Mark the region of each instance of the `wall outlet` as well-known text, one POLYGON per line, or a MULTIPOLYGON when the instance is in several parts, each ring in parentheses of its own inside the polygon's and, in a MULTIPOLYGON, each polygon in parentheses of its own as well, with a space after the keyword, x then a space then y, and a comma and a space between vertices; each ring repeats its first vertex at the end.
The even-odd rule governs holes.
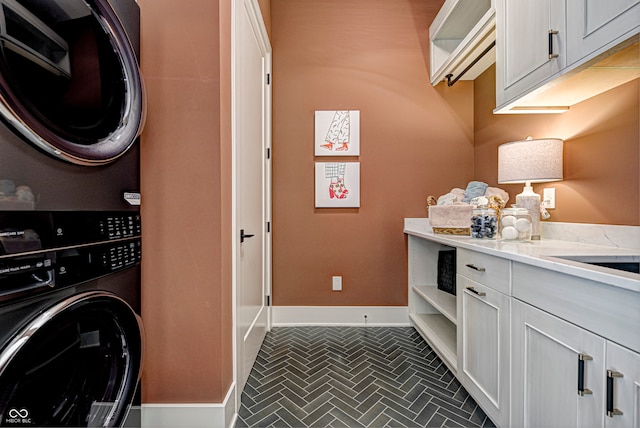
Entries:
POLYGON ((546 208, 547 209, 555 209, 556 199, 555 192, 556 188, 546 188, 544 189, 543 190, 543 199, 541 203, 542 207, 546 208))
POLYGON ((332 279, 332 290, 335 291, 342 291, 342 277, 340 276, 333 276, 332 279))

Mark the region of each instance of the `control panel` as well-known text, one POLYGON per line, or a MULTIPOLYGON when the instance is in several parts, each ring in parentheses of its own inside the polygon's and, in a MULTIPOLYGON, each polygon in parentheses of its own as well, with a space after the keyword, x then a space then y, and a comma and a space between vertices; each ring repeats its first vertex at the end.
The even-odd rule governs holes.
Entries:
POLYGON ((139 212, 0 212, 0 302, 22 296, 59 288, 71 286, 122 270, 127 269, 140 263, 142 255, 141 246, 141 222, 139 212))
POLYGON ((0 213, 0 256, 7 254, 16 254, 63 247, 68 246, 129 238, 141 235, 141 221, 139 212, 72 212, 54 211, 50 212, 30 211, 9 211, 0 213))

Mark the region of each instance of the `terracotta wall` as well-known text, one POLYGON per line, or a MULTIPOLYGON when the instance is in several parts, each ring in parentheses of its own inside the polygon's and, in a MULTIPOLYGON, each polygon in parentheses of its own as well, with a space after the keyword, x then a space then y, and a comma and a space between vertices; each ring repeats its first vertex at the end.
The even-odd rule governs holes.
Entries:
POLYGON ((143 234, 142 290, 143 305, 142 313, 146 331, 146 350, 143 378, 143 403, 221 403, 232 382, 231 229, 230 84, 230 1, 192 0, 186 6, 183 0, 139 0, 142 16, 142 69, 145 79, 149 106, 146 126, 142 136, 141 171, 143 234))
POLYGON ((273 59, 273 301, 275 305, 407 305, 406 243, 402 231, 404 217, 425 217, 425 196, 444 194, 453 187, 464 187, 473 177, 473 83, 463 82, 444 94, 429 84, 428 63, 428 27, 443 1, 407 0, 341 0, 305 1, 271 0, 271 23, 273 59), (361 162, 361 207, 357 209, 314 209, 314 161, 332 161, 329 157, 314 157, 314 110, 360 110, 361 156, 346 159, 361 162), (343 292, 331 292, 332 275, 343 275, 343 292))
MULTIPOLYGON (((640 225, 638 80, 583 103, 560 116, 494 116, 491 112, 495 103, 493 67, 473 83, 462 81, 450 88, 428 84, 428 27, 443 0, 341 0, 307 1, 271 0, 271 13, 263 11, 273 43, 273 78, 274 304, 279 305, 406 305, 406 246, 402 230, 403 217, 424 217, 424 196, 442 194, 475 178, 496 184, 496 145, 526 136, 558 136, 566 139, 565 181, 549 185, 557 188, 558 208, 552 212, 554 221, 585 222, 640 225), (362 200, 361 209, 314 209, 313 162, 330 160, 313 156, 313 112, 320 109, 359 109, 361 113, 361 156, 348 159, 361 162, 362 200), (344 292, 330 292, 330 276, 344 275, 344 292)), ((192 0, 187 8, 182 0, 139 0, 142 11, 142 64, 150 105, 142 145, 142 210, 144 226, 143 313, 148 341, 143 384, 144 403, 221 402, 232 381, 230 82, 230 0, 192 0)), ((264 9, 270 0, 259 1, 264 9)))
MULTIPOLYGON (((556 137, 564 139, 564 181, 534 185, 534 190, 541 195, 545 187, 556 187, 556 210, 550 210, 551 217, 548 221, 640 226, 640 80, 633 81, 573 106, 566 113, 549 115, 495 115, 491 112, 495 107, 495 67, 491 67, 475 81, 474 108, 475 178, 493 184, 497 183, 497 146, 506 142, 522 139, 529 135, 535 138, 556 137)), ((522 185, 501 185, 514 196, 522 191, 522 185)))

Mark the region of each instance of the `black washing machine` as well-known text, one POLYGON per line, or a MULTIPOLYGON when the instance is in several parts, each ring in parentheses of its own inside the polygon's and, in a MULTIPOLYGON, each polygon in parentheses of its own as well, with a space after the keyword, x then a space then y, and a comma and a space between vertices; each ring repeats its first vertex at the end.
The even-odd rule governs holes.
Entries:
MULTIPOLYGON (((0 216, 0 307, 0 426, 22 426, 89 427, 122 426, 126 421, 137 393, 143 355, 143 331, 139 313, 139 264, 141 259, 140 216, 133 212, 4 212, 0 216)), ((132 414, 130 424, 139 426, 139 415, 132 414)))
POLYGON ((139 316, 141 240, 139 158, 139 138, 145 119, 145 96, 139 65, 140 10, 135 0, 0 0, 0 426, 140 426, 140 374, 143 350, 143 331, 139 316))

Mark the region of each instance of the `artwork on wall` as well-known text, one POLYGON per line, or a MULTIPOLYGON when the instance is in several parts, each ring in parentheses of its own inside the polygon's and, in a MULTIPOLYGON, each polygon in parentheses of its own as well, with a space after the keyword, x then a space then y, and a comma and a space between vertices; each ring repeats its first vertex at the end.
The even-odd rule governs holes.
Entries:
POLYGON ((360 145, 360 112, 357 110, 338 110, 336 111, 315 111, 315 125, 314 152, 315 156, 358 156, 360 145))
POLYGON ((315 162, 315 208, 360 208, 360 162, 315 162))

